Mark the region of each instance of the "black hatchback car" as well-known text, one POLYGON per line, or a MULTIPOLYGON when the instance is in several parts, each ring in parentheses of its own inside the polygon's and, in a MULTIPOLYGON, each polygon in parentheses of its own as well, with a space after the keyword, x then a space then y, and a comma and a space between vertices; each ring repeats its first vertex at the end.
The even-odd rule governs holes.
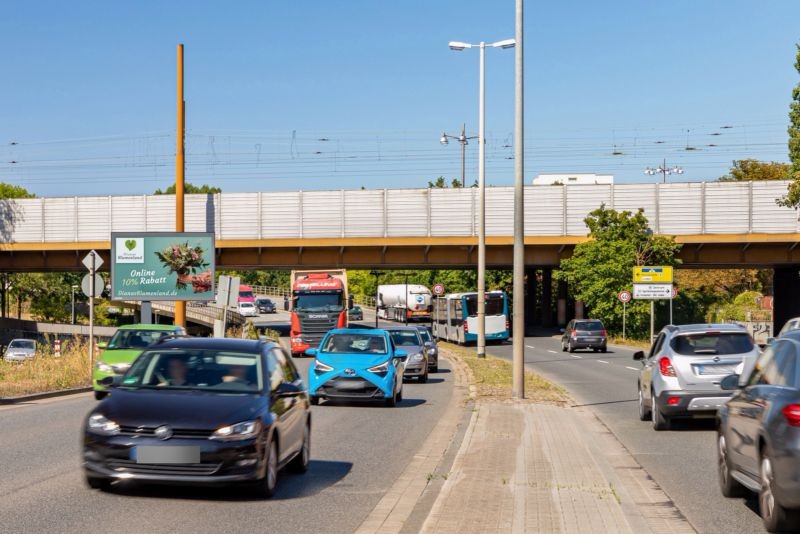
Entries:
POLYGON ((607 352, 607 334, 604 325, 600 320, 592 319, 573 319, 562 332, 561 343, 562 351, 567 351, 571 353, 578 349, 590 349, 603 352, 607 352))
POLYGON ((277 313, 276 304, 270 299, 265 298, 261 298, 256 300, 256 306, 259 313, 270 314, 277 313))
POLYGON ((298 472, 305 472, 309 463, 311 422, 308 392, 290 357, 275 343, 262 341, 198 338, 166 339, 149 347, 135 361, 125 375, 107 377, 112 393, 89 413, 84 424, 83 461, 87 483, 91 488, 106 489, 112 481, 120 480, 197 485, 228 483, 250 483, 261 496, 271 497, 275 490, 279 469, 287 466, 298 472))
POLYGON ((771 532, 796 531, 800 528, 800 364, 800 331, 797 335, 785 335, 778 339, 760 355, 752 372, 742 385, 739 375, 729 375, 721 381, 721 389, 734 390, 733 397, 717 411, 718 476, 722 494, 727 497, 743 496, 749 490, 758 493, 760 514, 767 530, 771 532))

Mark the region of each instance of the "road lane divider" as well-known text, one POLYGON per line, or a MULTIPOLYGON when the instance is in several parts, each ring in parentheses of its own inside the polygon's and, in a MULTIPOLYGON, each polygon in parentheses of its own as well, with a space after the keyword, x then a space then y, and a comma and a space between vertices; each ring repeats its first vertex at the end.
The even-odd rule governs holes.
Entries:
POLYGON ((547 352, 554 354, 558 354, 558 352, 553 350, 549 350, 548 348, 547 352))
POLYGON ((609 364, 609 362, 604 360, 597 360, 597 362, 607 364, 609 364))
POLYGON ((574 354, 570 355, 574 358, 578 359, 582 359, 582 356, 576 355, 574 354))
POLYGON ((633 371, 638 371, 640 370, 635 367, 627 366, 626 365, 626 369, 635 370, 633 371))

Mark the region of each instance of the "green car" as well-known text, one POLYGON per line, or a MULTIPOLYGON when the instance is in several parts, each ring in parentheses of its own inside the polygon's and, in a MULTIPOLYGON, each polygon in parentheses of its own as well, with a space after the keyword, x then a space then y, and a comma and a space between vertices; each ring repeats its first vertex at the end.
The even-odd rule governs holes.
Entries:
POLYGON ((98 348, 105 349, 96 362, 93 374, 93 386, 95 398, 101 401, 108 393, 107 388, 98 383, 105 377, 124 374, 137 357, 151 344, 168 335, 186 335, 186 331, 183 327, 170 325, 144 324, 134 324, 120 327, 108 343, 102 342, 98 343, 98 348))

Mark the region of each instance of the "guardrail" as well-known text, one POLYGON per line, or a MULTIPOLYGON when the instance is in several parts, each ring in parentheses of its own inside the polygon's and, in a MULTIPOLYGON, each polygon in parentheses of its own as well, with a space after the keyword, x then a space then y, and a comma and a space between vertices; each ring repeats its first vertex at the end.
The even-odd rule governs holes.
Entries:
MULTIPOLYGON (((187 319, 213 328, 215 320, 223 319, 224 309, 213 304, 189 303, 186 308, 186 313, 187 319)), ((152 301, 151 305, 154 312, 159 312, 168 314, 174 316, 175 303, 171 301, 152 301)), ((230 325, 239 325, 244 324, 245 320, 236 310, 228 309, 227 322, 230 325)), ((140 306, 140 301, 124 301, 126 305, 140 306)))
MULTIPOLYGON (((288 287, 264 286, 250 285, 256 295, 262 295, 281 299, 285 296, 291 297, 291 292, 288 287)), ((376 298, 371 296, 357 295, 353 295, 354 304, 367 307, 375 307, 376 298)), ((278 308, 282 308, 282 300, 275 303, 278 308)))
MULTIPOLYGON (((478 189, 431 189, 408 189, 233 193, 187 195, 185 205, 185 230, 212 232, 221 240, 249 240, 335 238, 444 237, 477 235, 478 189)), ((531 236, 585 236, 588 231, 583 221, 588 213, 603 204, 613 209, 635 211, 642 207, 655 233, 671 235, 769 233, 798 233, 797 210, 777 206, 775 200, 786 193, 788 181, 649 184, 534 186, 525 187, 525 234, 531 236)), ((9 199, 0 201, 0 243, 43 243, 108 241, 112 231, 173 231, 175 226, 174 197, 170 195, 123 196, 9 199)), ((513 236, 513 187, 489 187, 486 191, 486 232, 488 236, 513 236)))

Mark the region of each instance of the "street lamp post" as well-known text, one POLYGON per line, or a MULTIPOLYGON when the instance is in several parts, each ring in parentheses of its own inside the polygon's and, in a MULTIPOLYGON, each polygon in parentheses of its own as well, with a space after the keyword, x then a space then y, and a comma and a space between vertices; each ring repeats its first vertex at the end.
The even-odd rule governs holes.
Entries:
POLYGON ((379 295, 378 291, 379 281, 380 276, 382 276, 386 273, 376 270, 370 271, 370 275, 374 276, 376 280, 375 308, 375 328, 377 329, 379 325, 378 320, 378 313, 379 295))
POLYGON ((644 170, 644 174, 652 176, 658 174, 662 174, 663 178, 663 183, 666 183, 666 176, 674 174, 683 174, 684 172, 682 168, 678 166, 674 166, 671 168, 667 168, 665 158, 661 165, 656 168, 652 168, 648 167, 644 170))
POLYGON ((75 293, 79 286, 77 285, 72 285, 71 288, 71 324, 74 325, 76 324, 76 310, 75 293))
POLYGON ((506 49, 514 47, 516 42, 513 38, 488 44, 482 41, 476 45, 460 42, 449 42, 450 50, 459 51, 475 47, 479 48, 479 147, 479 213, 478 236, 478 274, 477 317, 478 321, 477 344, 477 357, 485 358, 485 217, 485 50, 487 46, 506 49))
POLYGON ((465 124, 462 124, 462 130, 460 136, 454 136, 443 132, 439 142, 443 145, 449 145, 449 139, 455 139, 461 144, 461 178, 462 188, 466 188, 465 171, 465 149, 469 139, 478 139, 478 136, 466 137, 465 124))

